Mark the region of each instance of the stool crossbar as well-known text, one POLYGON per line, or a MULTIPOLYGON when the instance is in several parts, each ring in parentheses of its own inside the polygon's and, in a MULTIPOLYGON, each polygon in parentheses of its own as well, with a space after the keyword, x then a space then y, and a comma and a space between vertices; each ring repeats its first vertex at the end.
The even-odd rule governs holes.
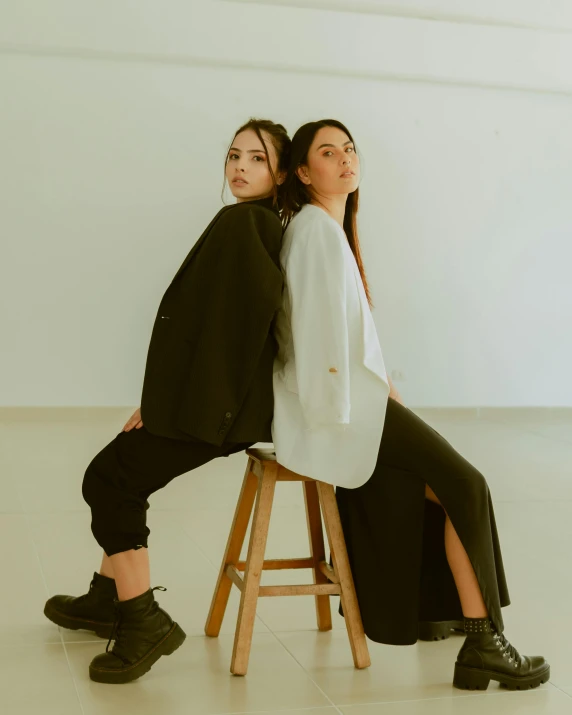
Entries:
POLYGON ((353 581, 333 485, 294 473, 278 463, 274 452, 269 449, 250 448, 246 450, 248 462, 205 628, 206 636, 218 637, 233 583, 241 593, 230 671, 235 675, 245 675, 248 667, 258 596, 314 595, 315 599, 317 626, 320 631, 332 630, 332 622, 329 595, 340 595, 355 668, 367 668, 371 663, 353 581), (302 482, 306 512, 310 551, 310 557, 281 559, 264 559, 276 482, 293 481, 302 482), (313 569, 314 584, 260 586, 262 570, 301 569, 313 569), (240 555, 254 507, 254 512, 246 561, 240 561, 240 555), (333 567, 326 560, 321 514, 323 516, 333 567))

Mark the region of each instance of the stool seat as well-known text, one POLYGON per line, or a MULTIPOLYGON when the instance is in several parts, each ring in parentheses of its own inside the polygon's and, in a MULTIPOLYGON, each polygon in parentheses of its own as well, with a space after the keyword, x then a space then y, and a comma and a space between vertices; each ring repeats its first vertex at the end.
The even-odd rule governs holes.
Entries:
POLYGON ((320 631, 332 630, 329 595, 340 595, 347 630, 355 667, 364 669, 371 663, 345 543, 333 485, 298 474, 279 464, 272 448, 250 448, 246 449, 248 460, 243 481, 204 632, 214 638, 219 634, 233 583, 241 592, 230 671, 236 675, 245 675, 247 671, 258 596, 311 595, 315 597, 317 624, 320 631), (302 481, 306 512, 310 551, 310 556, 284 559, 264 559, 272 505, 276 483, 282 481, 302 481), (297 569, 312 568, 314 584, 260 586, 262 570, 297 569), (240 561, 240 555, 254 506, 254 512, 246 561, 240 561), (333 566, 326 561, 322 521, 323 515, 333 566))

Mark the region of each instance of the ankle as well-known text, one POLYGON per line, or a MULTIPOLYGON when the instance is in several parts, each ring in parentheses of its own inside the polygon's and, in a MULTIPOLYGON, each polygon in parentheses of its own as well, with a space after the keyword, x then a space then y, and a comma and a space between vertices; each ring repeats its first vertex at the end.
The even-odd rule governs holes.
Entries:
POLYGON ((479 635, 490 634, 497 631, 488 616, 483 618, 478 618, 464 617, 464 630, 467 635, 479 635))

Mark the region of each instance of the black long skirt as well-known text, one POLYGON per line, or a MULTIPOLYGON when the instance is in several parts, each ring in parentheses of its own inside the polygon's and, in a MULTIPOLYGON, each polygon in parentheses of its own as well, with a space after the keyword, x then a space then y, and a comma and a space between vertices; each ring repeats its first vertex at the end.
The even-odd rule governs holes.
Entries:
POLYGON ((418 621, 462 620, 463 615, 457 589, 446 557, 444 537, 445 517, 449 516, 473 566, 490 618, 499 633, 505 629, 500 608, 510 604, 491 496, 485 477, 453 448, 450 443, 412 411, 390 398, 388 404, 376 467, 370 479, 361 487, 354 489, 337 487, 336 496, 365 632, 372 641, 396 645, 410 645, 418 641, 418 621), (425 498, 425 483, 432 489, 442 506, 425 498))

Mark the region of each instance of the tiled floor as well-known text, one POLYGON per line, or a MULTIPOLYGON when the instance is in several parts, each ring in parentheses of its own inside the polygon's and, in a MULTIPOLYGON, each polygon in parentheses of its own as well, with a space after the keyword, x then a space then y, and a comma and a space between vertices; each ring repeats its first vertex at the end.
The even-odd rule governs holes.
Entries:
MULTIPOLYGON (((478 715, 572 715, 572 563, 572 410, 471 411, 415 410, 486 475, 493 497, 512 603, 504 612, 507 636, 522 653, 543 653, 551 663, 552 681, 531 692, 509 692, 492 682, 485 694, 452 688, 453 664, 463 637, 397 648, 368 641, 373 665, 362 671, 354 670, 343 618, 337 614, 338 598, 332 598, 333 631, 317 632, 312 597, 267 598, 260 601, 247 677, 232 677, 229 670, 238 600, 238 589, 234 589, 219 639, 208 638, 202 632, 246 462, 244 453, 213 462, 179 478, 152 497, 149 514, 152 585, 165 585, 167 592, 155 592, 158 601, 182 626, 189 637, 173 657, 163 658, 140 680, 122 687, 92 683, 87 673, 90 660, 105 649, 106 641, 85 632, 60 630, 42 615, 46 598, 56 593, 83 594, 101 560, 100 550, 90 532, 90 513, 81 496, 81 483, 87 463, 122 427, 131 410, 31 411, 2 409, 0 413, 0 569, 3 578, 0 594, 0 712, 7 715, 220 715, 227 713, 302 715, 478 715)), ((301 485, 279 484, 267 550, 268 557, 302 556, 308 553, 301 485)), ((310 572, 265 572, 263 582, 311 582, 310 572)))

